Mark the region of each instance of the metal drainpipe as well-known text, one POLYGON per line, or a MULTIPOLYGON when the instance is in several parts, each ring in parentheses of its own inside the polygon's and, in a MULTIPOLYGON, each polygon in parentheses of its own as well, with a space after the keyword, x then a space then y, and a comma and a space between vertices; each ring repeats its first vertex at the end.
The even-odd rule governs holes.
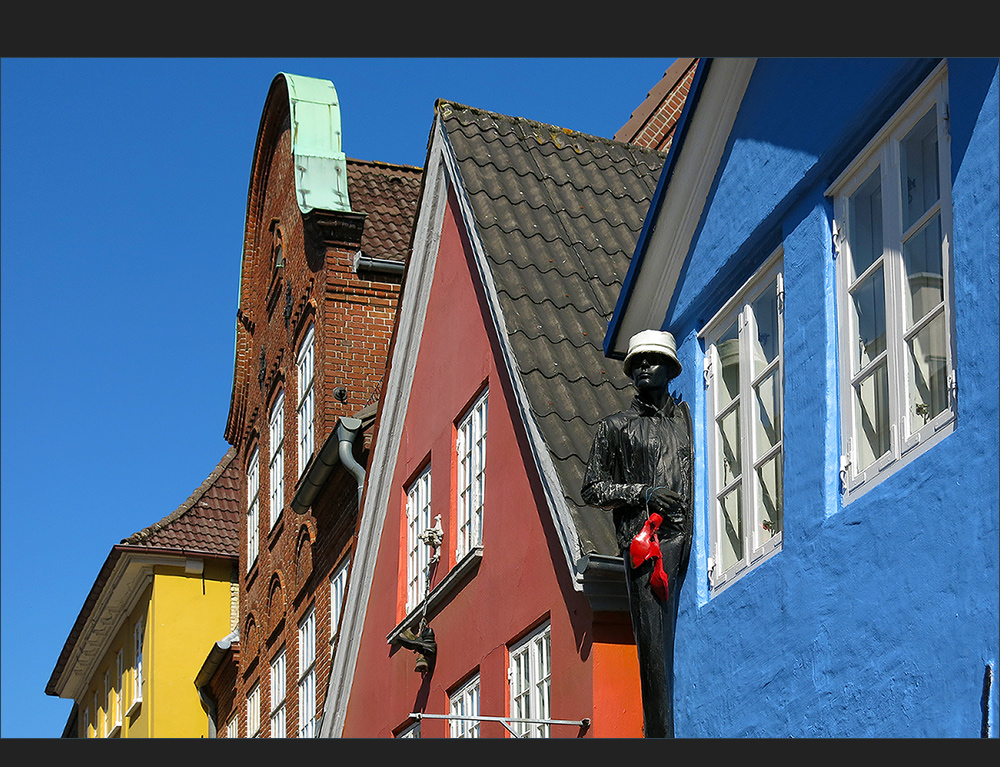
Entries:
POLYGON ((366 475, 364 469, 355 459, 353 455, 353 446, 357 435, 362 425, 362 421, 356 418, 346 417, 341 417, 336 428, 337 436, 339 443, 339 456, 342 463, 357 480, 359 504, 366 475))

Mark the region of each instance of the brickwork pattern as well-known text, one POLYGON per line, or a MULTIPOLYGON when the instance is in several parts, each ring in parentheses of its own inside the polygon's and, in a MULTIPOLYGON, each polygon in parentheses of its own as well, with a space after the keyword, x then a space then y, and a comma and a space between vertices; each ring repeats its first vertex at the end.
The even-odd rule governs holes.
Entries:
MULTIPOLYGON (((240 544, 239 654, 229 709, 239 715, 239 735, 247 738, 246 697, 255 683, 260 685, 261 737, 269 736, 270 664, 278 652, 285 651, 286 685, 285 712, 287 737, 298 735, 299 623, 311 608, 315 610, 317 716, 321 713, 330 670, 332 634, 329 576, 350 553, 359 499, 355 478, 338 466, 307 514, 296 514, 289 506, 304 469, 297 461, 298 352, 309 328, 313 326, 315 343, 314 457, 343 416, 352 416, 376 397, 389 345, 401 281, 399 273, 355 272, 355 261, 359 251, 372 258, 402 261, 408 248, 421 175, 420 168, 347 160, 351 213, 325 212, 302 215, 296 203, 289 123, 280 99, 268 100, 258 155, 255 159, 238 314, 238 343, 233 400, 226 436, 239 454, 241 511, 240 544), (284 394, 283 507, 272 527, 268 503, 271 494, 269 416, 280 394, 284 394), (257 561, 247 563, 247 467, 254 450, 258 453, 260 519, 257 561)), ((358 445, 355 458, 365 465, 368 446, 358 445)), ((225 738, 224 723, 220 711, 219 736, 225 738)))

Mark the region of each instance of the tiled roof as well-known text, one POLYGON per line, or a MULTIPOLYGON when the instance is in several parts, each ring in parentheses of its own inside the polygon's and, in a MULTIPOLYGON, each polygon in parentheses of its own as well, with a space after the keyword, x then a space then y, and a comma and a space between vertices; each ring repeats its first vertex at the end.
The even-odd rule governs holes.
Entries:
POLYGON ((421 184, 422 170, 416 167, 364 161, 348 158, 347 163, 349 195, 352 209, 367 216, 362 236, 361 249, 365 255, 373 258, 402 261, 409 249, 411 231, 421 184))
POLYGON ((161 520, 121 541, 123 545, 205 552, 225 556, 239 556, 239 524, 240 520, 237 465, 233 460, 236 448, 231 448, 206 479, 181 506, 161 520))
POLYGON ((585 553, 618 554, 609 513, 584 505, 579 491, 596 425, 604 416, 625 408, 632 399, 632 388, 619 363, 604 358, 603 339, 667 154, 514 117, 509 117, 448 102, 439 102, 439 108, 483 242, 519 373, 529 398, 531 410, 553 459, 585 553))

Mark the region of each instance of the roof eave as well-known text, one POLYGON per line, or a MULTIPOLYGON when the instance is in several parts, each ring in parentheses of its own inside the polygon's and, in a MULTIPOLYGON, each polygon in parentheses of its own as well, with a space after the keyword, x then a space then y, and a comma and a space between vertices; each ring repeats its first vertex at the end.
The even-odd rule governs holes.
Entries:
POLYGON ((753 69, 756 59, 705 59, 700 60, 660 178, 604 340, 605 356, 616 359, 624 358, 629 337, 639 330, 664 327, 679 272, 684 261, 753 69))

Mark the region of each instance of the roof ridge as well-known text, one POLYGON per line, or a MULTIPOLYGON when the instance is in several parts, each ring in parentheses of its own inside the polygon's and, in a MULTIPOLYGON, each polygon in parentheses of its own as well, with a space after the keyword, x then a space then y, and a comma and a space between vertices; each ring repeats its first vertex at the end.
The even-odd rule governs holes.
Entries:
POLYGON ((381 161, 373 161, 350 157, 346 157, 346 162, 357 165, 363 165, 388 170, 402 170, 423 173, 423 167, 399 163, 392 163, 381 161))
POLYGON ((237 453, 235 447, 230 447, 226 453, 206 479, 191 494, 178 508, 158 521, 122 540, 121 544, 137 544, 147 539, 155 533, 165 528, 183 516, 194 507, 223 474, 237 453))
MULTIPOLYGON (((668 152, 648 148, 635 144, 597 135, 575 130, 529 118, 506 114, 468 105, 453 101, 439 98, 435 104, 435 112, 439 112, 442 106, 446 106, 524 124, 550 129, 568 136, 577 136, 614 146, 637 151, 641 154, 651 154, 666 158, 668 152)), ((447 114, 442 113, 442 117, 447 117, 447 114)))

